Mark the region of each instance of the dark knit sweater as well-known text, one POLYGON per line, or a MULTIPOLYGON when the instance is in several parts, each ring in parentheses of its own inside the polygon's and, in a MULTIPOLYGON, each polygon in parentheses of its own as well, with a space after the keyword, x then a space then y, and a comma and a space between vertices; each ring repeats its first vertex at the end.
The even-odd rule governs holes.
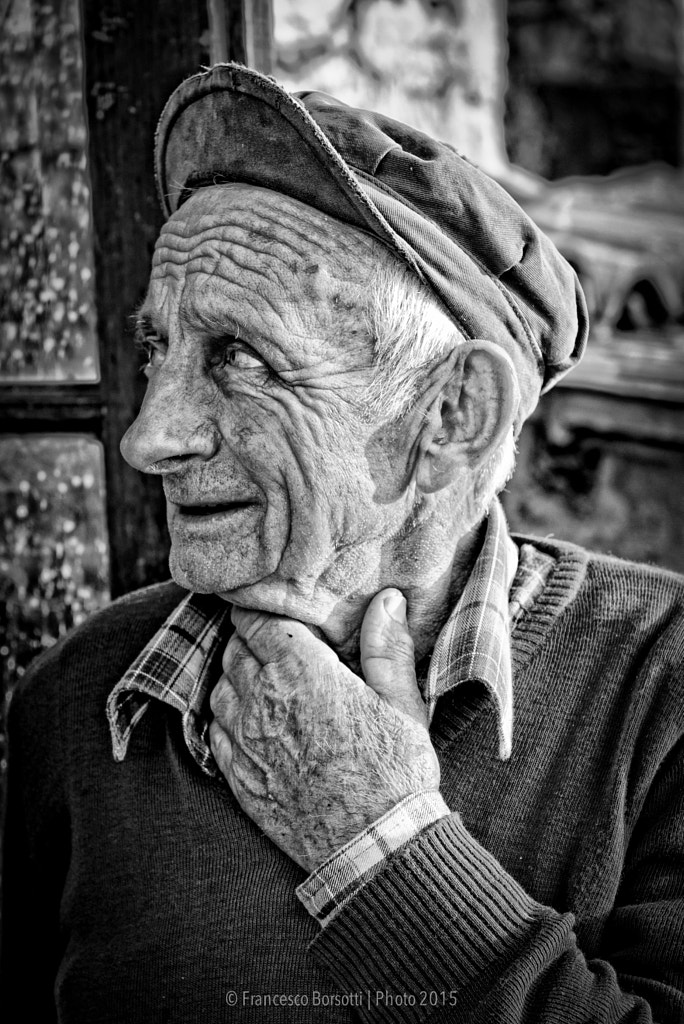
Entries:
POLYGON ((513 634, 515 714, 512 758, 498 760, 495 715, 475 683, 458 688, 441 700, 431 729, 442 767, 442 794, 453 811, 394 856, 322 932, 293 892, 305 874, 270 842, 237 807, 226 784, 202 774, 184 745, 179 714, 156 701, 136 729, 125 762, 114 764, 105 712, 109 692, 182 595, 172 584, 146 589, 115 603, 41 658, 13 702, 10 725, 10 804, 7 842, 3 1020, 70 1024, 245 1021, 446 1020, 470 1022, 683 1022, 684 1016, 684 582, 671 574, 588 554, 570 545, 536 542, 558 559, 544 592, 513 634))

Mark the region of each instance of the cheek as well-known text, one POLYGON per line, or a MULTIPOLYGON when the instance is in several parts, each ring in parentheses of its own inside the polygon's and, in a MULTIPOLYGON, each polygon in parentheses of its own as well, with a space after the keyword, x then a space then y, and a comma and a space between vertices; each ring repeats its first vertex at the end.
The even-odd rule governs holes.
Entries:
POLYGON ((284 426, 285 414, 278 403, 257 400, 249 394, 237 393, 222 397, 223 407, 218 419, 219 430, 222 438, 223 461, 235 460, 257 481, 268 485, 268 481, 277 481, 280 477, 280 469, 287 446, 284 442, 287 436, 284 426))
POLYGON ((257 396, 242 393, 232 397, 222 428, 226 442, 245 471, 261 488, 267 498, 267 512, 262 528, 262 543, 268 547, 284 545, 292 554, 309 551, 311 558, 316 550, 321 558, 331 545, 336 549, 378 533, 386 517, 386 497, 379 485, 378 471, 368 464, 368 427, 350 403, 329 400, 330 391, 279 390, 274 393, 261 393, 257 396))
POLYGON ((343 488, 334 484, 336 479, 348 484, 356 476, 349 468, 350 461, 358 464, 360 453, 356 436, 358 432, 351 416, 344 423, 338 410, 328 402, 280 388, 276 394, 265 393, 255 397, 244 393, 232 397, 220 424, 225 443, 245 468, 263 480, 306 492, 321 485, 332 486, 339 492, 343 488))

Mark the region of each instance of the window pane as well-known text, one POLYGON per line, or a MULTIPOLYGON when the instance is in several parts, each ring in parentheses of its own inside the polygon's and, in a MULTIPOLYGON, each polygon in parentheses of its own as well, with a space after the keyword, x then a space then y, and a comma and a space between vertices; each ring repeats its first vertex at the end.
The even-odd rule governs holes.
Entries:
POLYGON ((0 647, 3 693, 7 693, 31 659, 108 600, 108 548, 106 539, 102 449, 100 443, 84 436, 5 436, 0 438, 0 514, 3 523, 0 532, 0 647))
POLYGON ((0 36, 0 259, 0 381, 98 381, 99 375, 96 346, 93 292, 93 254, 89 188, 86 170, 87 125, 82 90, 81 26, 78 0, 10 0, 0 36))

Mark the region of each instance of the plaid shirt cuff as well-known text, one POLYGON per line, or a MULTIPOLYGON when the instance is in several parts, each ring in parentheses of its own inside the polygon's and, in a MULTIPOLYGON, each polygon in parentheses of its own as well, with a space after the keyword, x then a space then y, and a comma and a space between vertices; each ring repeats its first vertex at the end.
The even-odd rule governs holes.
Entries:
POLYGON ((296 890, 296 894, 309 912, 324 926, 332 919, 352 896, 383 867, 390 855, 408 843, 424 829, 451 812, 438 791, 424 791, 407 797, 345 845, 310 875, 296 890))

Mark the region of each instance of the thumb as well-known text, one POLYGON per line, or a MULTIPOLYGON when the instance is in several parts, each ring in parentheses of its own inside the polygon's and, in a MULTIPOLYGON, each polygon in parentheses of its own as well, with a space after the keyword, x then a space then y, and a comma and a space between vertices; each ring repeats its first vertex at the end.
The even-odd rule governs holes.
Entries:
POLYGON ((366 683, 381 697, 396 709, 404 713, 422 725, 427 726, 426 709, 416 682, 413 643, 406 620, 406 601, 400 591, 391 588, 379 592, 370 602, 362 623, 360 641, 361 665, 366 683))

